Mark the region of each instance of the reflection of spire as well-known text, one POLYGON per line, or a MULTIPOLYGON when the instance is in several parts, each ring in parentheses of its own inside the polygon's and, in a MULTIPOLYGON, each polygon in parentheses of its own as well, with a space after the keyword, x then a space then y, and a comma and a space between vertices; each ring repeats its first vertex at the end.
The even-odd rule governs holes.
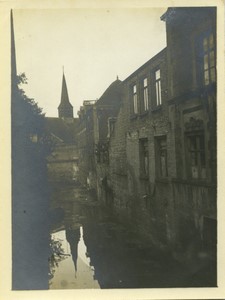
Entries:
POLYGON ((80 228, 76 228, 78 229, 66 229, 66 238, 67 240, 70 245, 71 253, 75 268, 75 272, 77 272, 77 267, 78 249, 78 245, 80 238, 80 228))

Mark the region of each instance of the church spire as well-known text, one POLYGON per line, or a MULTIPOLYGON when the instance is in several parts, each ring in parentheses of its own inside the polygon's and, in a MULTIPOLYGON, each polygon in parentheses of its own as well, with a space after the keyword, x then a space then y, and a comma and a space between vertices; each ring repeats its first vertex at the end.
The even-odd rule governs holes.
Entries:
POLYGON ((63 70, 62 87, 61 98, 61 100, 60 104, 58 108, 58 112, 59 118, 73 118, 73 107, 70 102, 69 99, 67 88, 66 81, 64 73, 64 68, 63 70))
POLYGON ((11 9, 10 15, 10 19, 11 35, 11 81, 12 89, 15 89, 15 87, 17 83, 17 75, 16 58, 15 43, 14 30, 13 17, 13 13, 11 9))

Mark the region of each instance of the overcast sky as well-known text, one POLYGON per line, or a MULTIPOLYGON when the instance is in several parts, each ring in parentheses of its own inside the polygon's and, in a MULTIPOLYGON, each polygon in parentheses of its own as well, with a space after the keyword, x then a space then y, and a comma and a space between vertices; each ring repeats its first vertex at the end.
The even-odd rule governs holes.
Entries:
POLYGON ((84 100, 90 100, 99 98, 110 84, 115 80, 117 75, 123 80, 166 46, 166 40, 165 23, 159 19, 167 8, 123 9, 101 9, 90 9, 26 10, 17 9, 13 10, 16 48, 17 66, 18 74, 24 72, 28 79, 28 84, 23 87, 29 97, 34 98, 43 109, 47 116, 58 117, 57 108, 60 102, 62 79, 62 65, 64 67, 70 101, 74 108, 74 116, 84 100))

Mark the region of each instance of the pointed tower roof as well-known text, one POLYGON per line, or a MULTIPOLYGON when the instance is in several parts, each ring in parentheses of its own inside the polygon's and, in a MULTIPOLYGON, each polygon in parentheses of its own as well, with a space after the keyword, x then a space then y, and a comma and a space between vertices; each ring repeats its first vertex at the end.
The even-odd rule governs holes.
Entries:
POLYGON ((15 43, 14 30, 13 17, 13 13, 11 9, 10 15, 10 19, 11 35, 11 78, 12 88, 16 85, 17 81, 16 78, 17 74, 16 59, 15 43))
POLYGON ((59 104, 58 109, 60 119, 61 118, 73 118, 73 107, 70 102, 69 99, 67 87, 65 76, 63 71, 62 85, 61 98, 60 106, 59 104))

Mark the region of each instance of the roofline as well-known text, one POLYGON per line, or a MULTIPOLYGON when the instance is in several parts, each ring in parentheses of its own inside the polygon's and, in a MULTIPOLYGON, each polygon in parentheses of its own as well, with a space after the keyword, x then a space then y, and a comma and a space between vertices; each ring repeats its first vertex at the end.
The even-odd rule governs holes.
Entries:
POLYGON ((161 55, 165 52, 166 52, 167 48, 166 46, 164 49, 163 49, 149 60, 141 66, 131 74, 125 79, 124 79, 123 83, 125 83, 127 81, 137 73, 143 69, 150 63, 156 59, 157 57, 161 55))
POLYGON ((168 11, 169 7, 167 10, 160 18, 161 21, 165 21, 168 13, 168 11))
POLYGON ((167 22, 175 20, 180 17, 180 15, 175 13, 182 11, 184 12, 190 10, 188 11, 195 9, 193 10, 198 10, 198 9, 202 11, 207 10, 210 8, 215 8, 216 6, 217 5, 213 5, 209 6, 193 6, 169 7, 168 8, 164 14, 160 17, 161 20, 167 22))

